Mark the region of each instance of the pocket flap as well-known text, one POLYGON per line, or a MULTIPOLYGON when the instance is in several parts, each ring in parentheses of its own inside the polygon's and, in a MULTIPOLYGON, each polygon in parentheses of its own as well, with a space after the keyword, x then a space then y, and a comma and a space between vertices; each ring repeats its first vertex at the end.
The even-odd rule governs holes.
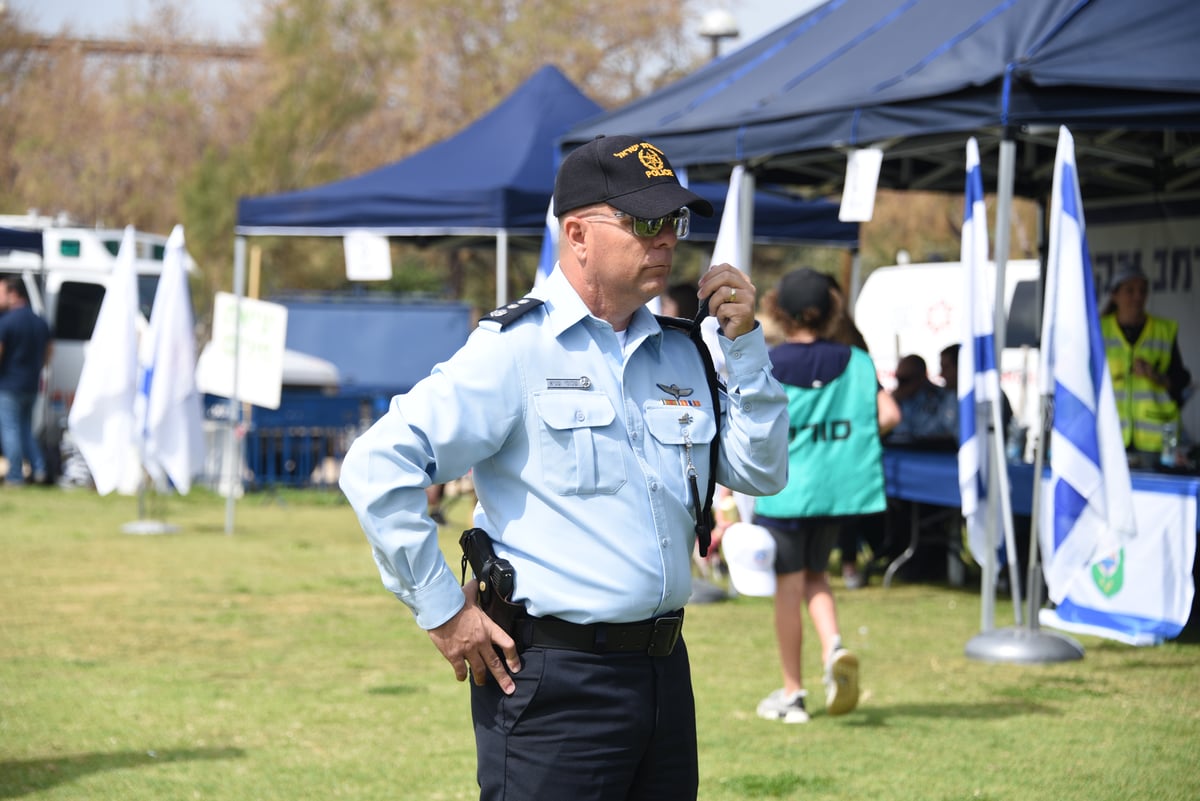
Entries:
POLYGON ((611 402, 605 395, 578 391, 548 391, 535 394, 535 404, 539 417, 548 427, 559 430, 566 430, 587 427, 602 427, 611 424, 615 419, 615 411, 611 402))
POLYGON ((658 442, 669 445, 685 445, 685 430, 693 444, 705 444, 712 441, 716 433, 715 423, 711 413, 708 409, 696 407, 652 406, 645 409, 646 428, 658 442))

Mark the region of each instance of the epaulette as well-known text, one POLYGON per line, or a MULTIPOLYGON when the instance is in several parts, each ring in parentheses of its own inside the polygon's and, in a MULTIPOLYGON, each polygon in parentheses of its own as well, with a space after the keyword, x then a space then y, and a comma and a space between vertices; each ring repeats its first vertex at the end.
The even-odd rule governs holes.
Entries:
POLYGON ((502 329, 527 313, 543 305, 543 300, 527 296, 518 300, 500 307, 488 313, 481 321, 485 320, 498 323, 500 328, 502 329))

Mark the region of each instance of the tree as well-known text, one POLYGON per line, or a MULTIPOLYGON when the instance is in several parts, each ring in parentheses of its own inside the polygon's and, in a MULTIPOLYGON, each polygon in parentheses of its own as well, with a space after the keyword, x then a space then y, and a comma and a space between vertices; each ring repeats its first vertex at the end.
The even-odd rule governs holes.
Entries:
MULTIPOLYGON (((0 55, 6 68, 0 81, 0 174, 12 179, 0 185, 0 201, 15 209, 65 210, 85 224, 125 225, 163 232, 182 220, 201 273, 197 297, 202 313, 215 289, 229 289, 237 198, 311 186, 396 161, 456 132, 487 111, 545 63, 553 63, 605 107, 626 102, 690 71, 707 58, 700 40, 686 32, 698 0, 612 0, 601 7, 536 0, 263 0, 256 24, 260 47, 256 58, 197 57, 185 47, 191 26, 180 0, 155 0, 150 24, 130 27, 129 53, 94 52, 65 32, 49 50, 23 48, 21 21, 11 14, 0 20, 0 55)), ((494 297, 492 252, 454 244, 450 249, 397 245, 398 285, 429 288, 440 275, 444 292, 486 303, 494 297)), ((264 294, 283 288, 334 288, 344 284, 340 242, 290 238, 262 239, 264 294)), ((514 285, 532 275, 537 252, 517 247, 511 267, 514 285)))

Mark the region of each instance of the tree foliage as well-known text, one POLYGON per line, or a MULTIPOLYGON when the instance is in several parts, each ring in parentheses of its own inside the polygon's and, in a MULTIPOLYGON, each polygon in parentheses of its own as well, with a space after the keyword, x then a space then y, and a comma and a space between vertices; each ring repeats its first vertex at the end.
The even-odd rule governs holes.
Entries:
MULTIPOLYGON (((229 286, 237 198, 302 188, 362 172, 406 156, 452 134, 482 115, 545 63, 554 63, 602 105, 623 103, 687 72, 703 57, 698 42, 684 42, 685 19, 693 2, 613 0, 595 7, 532 0, 262 0, 255 24, 258 53, 251 59, 194 58, 179 53, 192 27, 179 0, 157 0, 150 23, 130 28, 140 54, 98 54, 85 49, 65 30, 49 48, 36 48, 17 14, 0 16, 0 176, 0 208, 7 211, 65 212, 82 223, 165 231, 182 220, 191 250, 202 270, 200 301, 229 286)), ((288 287, 331 288, 343 283, 340 243, 280 238, 262 241, 264 293, 288 287)), ((430 290, 430 275, 446 274, 441 289, 490 300, 493 259, 485 249, 398 247, 398 264, 419 274, 397 282, 430 290)), ((518 248, 517 272, 530 269, 518 248)))

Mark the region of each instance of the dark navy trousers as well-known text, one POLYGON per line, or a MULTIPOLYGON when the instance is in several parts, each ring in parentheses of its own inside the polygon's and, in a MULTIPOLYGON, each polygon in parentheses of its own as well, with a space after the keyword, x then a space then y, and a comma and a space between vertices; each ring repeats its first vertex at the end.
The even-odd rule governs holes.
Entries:
POLYGON ((484 686, 471 685, 480 801, 695 801, 698 789, 697 745, 694 700, 686 648, 681 638, 669 657, 652 657, 642 653, 591 653, 562 649, 530 647, 522 653, 523 667, 515 676, 516 691, 507 697, 490 677, 484 686))

